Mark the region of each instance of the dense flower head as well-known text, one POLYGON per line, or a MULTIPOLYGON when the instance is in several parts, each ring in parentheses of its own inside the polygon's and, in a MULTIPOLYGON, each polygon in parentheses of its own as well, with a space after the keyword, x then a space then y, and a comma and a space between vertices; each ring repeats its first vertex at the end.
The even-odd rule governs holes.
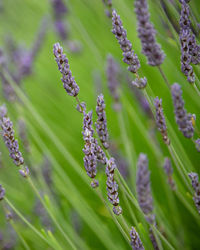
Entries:
POLYGON ((140 207, 143 212, 146 216, 147 221, 152 224, 155 220, 153 213, 152 215, 153 209, 153 201, 150 184, 150 173, 148 169, 148 159, 146 155, 142 153, 139 156, 137 166, 137 178, 136 183, 138 200, 140 207))
POLYGON ((142 243, 138 233, 137 232, 134 227, 132 227, 130 233, 131 240, 130 244, 131 244, 133 250, 144 250, 144 247, 142 243))
POLYGON ((147 80, 145 76, 144 78, 136 78, 133 82, 132 80, 132 85, 140 89, 141 89, 145 88, 147 84, 147 80))
POLYGON ((110 55, 107 58, 107 72, 106 70, 107 76, 108 88, 112 97, 113 98, 115 103, 114 104, 114 108, 116 111, 120 110, 121 106, 120 101, 120 97, 118 92, 118 88, 120 83, 118 78, 119 76, 119 65, 115 62, 114 58, 110 55))
POLYGON ((91 111, 87 114, 88 113, 84 113, 83 130, 83 136, 85 143, 85 145, 83 151, 85 155, 84 158, 84 165, 87 173, 90 178, 95 178, 97 172, 96 167, 97 157, 95 151, 95 144, 93 134, 94 132, 92 128, 92 113, 91 111))
POLYGON ((3 200, 3 199, 5 195, 5 189, 3 188, 1 184, 0 185, 0 201, 3 200))
POLYGON ((145 0, 136 0, 135 3, 135 11, 137 16, 138 26, 138 35, 141 41, 142 45, 142 53, 146 56, 148 60, 148 64, 152 66, 157 66, 163 63, 165 56, 164 52, 161 50, 161 46, 157 43, 155 38, 156 32, 154 28, 149 19, 150 15, 149 13, 147 1, 145 0))
POLYGON ((74 77, 72 77, 72 74, 70 70, 68 60, 63 52, 63 48, 61 47, 59 43, 55 43, 57 44, 54 44, 54 48, 53 50, 56 62, 57 62, 58 68, 62 75, 62 77, 61 79, 63 83, 63 85, 67 93, 71 96, 77 96, 79 92, 79 87, 76 83, 74 79, 74 77))
POLYGON ((195 36, 196 35, 192 34, 191 27, 191 22, 189 18, 190 13, 189 8, 187 1, 183 1, 181 2, 182 10, 181 8, 180 25, 180 32, 179 36, 181 45, 181 69, 182 71, 187 77, 188 82, 193 83, 195 82, 195 75, 193 71, 193 66, 192 68, 191 63, 194 64, 199 64, 200 62, 200 47, 196 42, 195 36))
POLYGON ((96 111, 97 117, 98 115, 97 122, 95 124, 96 126, 96 130, 99 137, 105 149, 107 149, 109 147, 108 138, 107 122, 106 118, 105 109, 105 105, 104 98, 103 94, 100 94, 97 98, 97 102, 96 111))
POLYGON ((174 191, 175 187, 175 184, 172 177, 173 172, 172 163, 171 165, 171 161, 167 156, 164 161, 164 165, 163 167, 166 174, 168 178, 168 182, 172 190, 173 189, 174 191))
POLYGON ((192 172, 187 175, 190 177, 190 178, 192 182, 192 186, 195 192, 195 193, 193 197, 194 202, 195 202, 196 207, 199 213, 200 213, 200 188, 199 177, 197 173, 192 172))
POLYGON ((92 125, 92 111, 91 111, 87 113, 83 111, 84 116, 83 123, 83 138, 85 142, 84 148, 83 151, 85 155, 84 158, 84 165, 87 173, 89 177, 93 179, 92 184, 91 182, 92 187, 97 187, 98 185, 98 181, 94 180, 95 177, 97 173, 97 161, 101 162, 102 164, 106 164, 106 157, 104 152, 93 135, 94 135, 94 131, 92 125))
POLYGON ((181 86, 177 83, 176 83, 171 86, 171 91, 173 100, 174 108, 174 112, 176 117, 176 121, 179 127, 179 129, 187 139, 193 137, 194 131, 194 130, 192 122, 192 116, 191 114, 187 114, 187 112, 184 107, 184 101, 182 97, 182 93, 181 86))
POLYGON ((14 163, 16 166, 23 165, 24 161, 24 160, 20 151, 19 152, 19 147, 18 142, 15 138, 14 136, 14 132, 13 125, 9 118, 10 117, 7 117, 5 106, 1 106, 1 120, 0 124, 2 129, 2 134, 5 144, 7 147, 10 153, 10 157, 12 158, 14 163))
POLYGON ((115 180, 114 177, 114 172, 116 167, 115 160, 114 158, 110 158, 107 162, 106 170, 107 180, 106 184, 107 186, 107 191, 108 199, 113 206, 113 212, 117 215, 121 214, 122 212, 122 210, 120 206, 119 205, 119 198, 118 189, 118 185, 115 180))
POLYGON ((157 96, 154 101, 154 103, 156 110, 156 123, 159 131, 161 132, 163 139, 164 142, 169 145, 170 143, 170 141, 167 134, 167 130, 166 123, 163 111, 162 104, 162 99, 159 99, 157 96))
POLYGON ((123 61, 127 64, 129 65, 128 70, 133 73, 136 73, 140 67, 140 63, 138 57, 134 52, 132 49, 132 45, 130 41, 127 38, 127 33, 122 24, 120 17, 115 10, 113 10, 112 15, 112 23, 113 27, 112 31, 118 41, 123 52, 123 61))

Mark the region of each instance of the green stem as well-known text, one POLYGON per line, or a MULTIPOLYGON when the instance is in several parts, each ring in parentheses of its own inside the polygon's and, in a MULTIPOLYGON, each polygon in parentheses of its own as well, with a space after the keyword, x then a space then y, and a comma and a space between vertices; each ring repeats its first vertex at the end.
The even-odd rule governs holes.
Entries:
POLYGON ((9 200, 7 197, 4 197, 5 202, 10 206, 13 210, 20 218, 29 228, 33 231, 43 240, 51 247, 52 247, 48 240, 30 223, 15 207, 9 200))
POLYGON ((70 239, 63 230, 57 221, 55 217, 48 207, 45 203, 43 199, 41 197, 38 190, 37 189, 34 184, 30 177, 27 178, 28 182, 33 190, 36 194, 42 204, 48 213, 54 223, 58 229, 64 237, 71 247, 71 248, 76 250, 77 249, 73 242, 70 239))

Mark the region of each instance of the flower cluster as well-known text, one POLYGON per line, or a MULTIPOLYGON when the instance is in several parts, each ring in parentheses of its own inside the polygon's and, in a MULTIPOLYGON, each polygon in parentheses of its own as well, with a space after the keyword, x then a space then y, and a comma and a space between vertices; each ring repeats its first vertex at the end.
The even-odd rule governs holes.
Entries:
POLYGON ((146 56, 148 60, 148 64, 152 66, 158 66, 162 64, 165 57, 165 55, 160 46, 156 41, 155 36, 156 32, 152 24, 151 24, 149 19, 150 15, 148 9, 148 5, 146 0, 136 0, 135 3, 135 12, 137 16, 138 24, 138 35, 141 40, 142 46, 142 53, 146 56))
POLYGON ((105 107, 104 98, 103 94, 100 94, 97 98, 97 102, 96 111, 97 117, 98 115, 97 122, 95 123, 96 127, 96 130, 100 140, 102 143, 105 149, 108 149, 109 145, 108 140, 107 120, 106 121, 105 107))
POLYGON ((23 177, 27 177, 29 174, 29 170, 27 166, 23 166, 24 162, 24 159, 21 152, 20 153, 18 141, 15 139, 13 125, 9 118, 8 116, 7 118, 7 111, 5 105, 2 105, 0 108, 0 123, 2 130, 2 134, 5 144, 7 147, 10 153, 10 156, 16 166, 21 166, 19 172, 23 177))
POLYGON ((181 45, 181 69, 182 71, 187 77, 188 82, 193 83, 195 82, 195 75, 193 71, 193 66, 192 68, 191 63, 195 64, 199 64, 200 62, 200 47, 196 43, 195 35, 191 34, 191 30, 190 25, 191 27, 191 22, 189 18, 190 13, 189 11, 189 7, 186 1, 182 1, 182 6, 180 20, 180 32, 179 36, 181 45))
POLYGON ((1 106, 1 112, 5 112, 4 113, 3 117, 1 117, 1 122, 0 122, 2 130, 2 135, 5 143, 10 153, 10 157, 12 158, 15 165, 18 166, 23 165, 24 161, 24 160, 20 151, 19 152, 19 147, 18 142, 15 138, 14 136, 14 132, 13 125, 9 118, 9 117, 6 116, 7 111, 5 106, 1 106), (3 111, 4 107, 6 109, 3 111))
POLYGON ((79 92, 79 87, 76 83, 74 79, 74 77, 72 77, 72 74, 70 70, 68 60, 63 52, 63 48, 61 47, 59 43, 55 43, 57 44, 54 44, 54 50, 53 50, 56 62, 57 62, 58 68, 62 75, 62 77, 61 79, 63 83, 63 85, 67 93, 71 96, 77 96, 79 92))
POLYGON ((123 60, 125 63, 129 65, 128 70, 133 73, 136 73, 140 67, 140 63, 138 57, 134 52, 132 49, 132 45, 130 41, 127 38, 127 33, 122 24, 120 17, 115 10, 113 10, 112 15, 112 23, 113 27, 112 31, 118 41, 123 52, 123 60))
POLYGON ((102 0, 106 8, 105 12, 107 16, 107 17, 111 18, 112 16, 112 0, 102 0))
POLYGON ((138 233, 137 232, 134 227, 132 227, 130 233, 131 240, 130 244, 131 244, 133 250, 144 250, 144 247, 142 243, 138 233))
POLYGON ((3 200, 3 199, 5 195, 5 189, 3 188, 1 184, 0 185, 0 201, 3 200))
POLYGON ((163 112, 162 103, 162 99, 159 99, 157 96, 154 101, 154 103, 156 110, 156 122, 158 129, 161 133, 163 138, 163 140, 168 146, 170 143, 170 141, 167 134, 167 130, 165 118, 163 112))
POLYGON ((67 31, 66 26, 64 22, 64 18, 68 12, 68 10, 63 0, 52 0, 52 4, 54 17, 54 24, 57 32, 62 40, 66 40, 67 38, 67 31))
POLYGON ((168 178, 168 182, 172 190, 176 189, 175 188, 175 184, 173 178, 172 179, 173 170, 172 166, 171 161, 167 156, 164 161, 164 165, 163 167, 168 178))
POLYGON ((122 209, 119 205, 119 204, 118 185, 115 180, 114 177, 114 172, 116 167, 115 160, 114 158, 110 158, 107 162, 106 170, 107 180, 106 184, 107 186, 107 192, 108 198, 111 203, 113 206, 113 211, 116 215, 120 215, 122 213, 122 209))
POLYGON ((118 75, 119 77, 119 67, 118 65, 115 61, 111 55, 110 54, 107 58, 107 76, 108 88, 112 97, 114 100, 114 108, 116 111, 120 110, 121 107, 120 102, 120 97, 118 91, 118 87, 120 83, 119 82, 118 75))
POLYGON ((194 172, 188 174, 188 175, 190 178, 192 182, 192 186, 195 192, 193 199, 195 203, 197 209, 200 214, 200 187, 199 178, 197 174, 198 173, 192 173, 194 172))
POLYGON ((186 110, 184 108, 184 101, 182 97, 182 93, 181 86, 178 84, 176 83, 171 86, 172 97, 173 99, 174 108, 174 112, 176 117, 176 121, 179 127, 179 129, 187 139, 193 137, 194 131, 193 125, 192 122, 192 116, 191 114, 187 114, 186 110))
POLYGON ((142 153, 139 156, 138 162, 137 165, 138 170, 137 171, 137 178, 136 183, 138 200, 140 207, 145 215, 147 220, 150 224, 154 224, 155 222, 155 216, 152 214, 153 210, 153 201, 150 184, 150 173, 148 169, 148 160, 146 155, 142 153))

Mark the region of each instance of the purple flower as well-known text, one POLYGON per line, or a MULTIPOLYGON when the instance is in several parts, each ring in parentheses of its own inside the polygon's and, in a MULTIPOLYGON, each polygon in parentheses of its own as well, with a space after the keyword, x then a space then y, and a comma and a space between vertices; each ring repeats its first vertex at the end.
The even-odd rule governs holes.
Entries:
POLYGON ((94 179, 96 177, 97 171, 97 161, 101 162, 102 164, 106 164, 106 157, 104 152, 100 146, 98 144, 97 140, 93 137, 94 131, 92 127, 92 111, 88 112, 87 114, 84 110, 83 115, 84 113, 83 128, 83 138, 85 142, 84 148, 83 151, 85 155, 84 158, 84 165, 87 173, 89 177, 93 179, 92 183, 91 184, 92 187, 97 187, 99 182, 94 179))
POLYGON ((112 0, 102 0, 106 8, 105 12, 107 16, 107 17, 111 18, 112 16, 112 0))
POLYGON ((176 118, 176 122, 178 125, 180 130, 186 138, 190 138, 193 137, 194 131, 193 125, 192 122, 192 116, 191 114, 187 114, 186 110, 184 108, 184 101, 182 97, 182 93, 181 86, 177 83, 176 83, 171 86, 171 90, 173 101, 174 107, 174 111, 176 118))
POLYGON ((154 28, 149 19, 150 16, 148 8, 148 5, 146 0, 136 0, 135 3, 135 12, 137 16, 138 26, 138 30, 137 28, 139 38, 140 38, 142 45, 142 53, 146 56, 148 60, 148 64, 152 66, 158 66, 162 64, 164 60, 165 56, 164 52, 161 50, 161 46, 157 43, 155 38, 156 32, 154 28))
POLYGON ((59 19, 67 14, 68 10, 63 0, 51 0, 52 2, 52 6, 54 11, 54 15, 56 19, 59 19))
POLYGON ((79 88, 74 79, 74 77, 72 77, 72 74, 70 70, 68 60, 63 52, 63 48, 61 47, 59 43, 55 43, 57 44, 54 44, 54 50, 53 50, 56 62, 57 62, 58 68, 62 75, 62 77, 61 79, 63 83, 63 85, 67 93, 71 96, 77 96, 79 92, 79 88))
POLYGON ((193 83, 195 82, 195 76, 193 71, 193 67, 190 65, 191 63, 195 64, 199 64, 200 62, 200 47, 196 43, 195 35, 191 33, 191 22, 189 18, 190 13, 189 11, 189 7, 187 3, 187 1, 182 1, 182 7, 180 19, 180 32, 179 36, 181 45, 181 69, 182 71, 187 77, 188 82, 193 83))
POLYGON ((195 203, 197 209, 200 214, 200 187, 199 178, 197 174, 198 173, 194 173, 192 172, 187 175, 190 177, 190 178, 192 182, 192 186, 195 192, 194 197, 193 195, 193 199, 195 203))
POLYGON ((153 213, 153 201, 150 184, 150 173, 148 169, 148 160, 146 155, 142 153, 139 156, 137 166, 137 177, 136 184, 138 200, 141 210, 142 210, 146 217, 147 221, 151 224, 155 223, 155 216, 151 213, 153 213))
POLYGON ((166 123, 163 111, 162 104, 162 99, 159 99, 157 96, 154 101, 154 103, 156 110, 156 122, 158 130, 161 132, 163 139, 163 140, 168 146, 170 143, 170 141, 167 134, 167 130, 166 123))
POLYGON ((199 138, 195 141, 195 145, 198 152, 200 152, 200 138, 199 138))
POLYGON ((97 116, 98 116, 96 124, 95 122, 96 128, 96 130, 99 137, 105 149, 108 149, 109 146, 108 139, 107 123, 105 111, 105 107, 104 98, 103 94, 100 94, 97 98, 97 102, 96 111, 97 116))
POLYGON ((14 136, 14 132, 13 125, 9 118, 6 115, 6 110, 5 106, 1 106, 1 122, 0 122, 2 130, 2 135, 5 143, 10 153, 10 157, 12 158, 14 163, 16 166, 23 165, 24 161, 24 160, 20 151, 19 152, 19 147, 18 142, 15 138, 14 136))
POLYGON ((133 82, 132 80, 132 85, 140 89, 141 89, 145 88, 147 84, 147 80, 145 76, 144 78, 136 78, 133 82))
POLYGON ((171 165, 171 161, 167 156, 164 161, 164 165, 163 167, 168 178, 168 182, 172 190, 175 190, 176 186, 175 188, 175 184, 172 177, 173 172, 172 163, 171 165))
POLYGON ((111 159, 107 160, 106 172, 107 178, 107 183, 106 181, 108 199, 113 206, 113 211, 116 215, 120 215, 122 213, 122 209, 119 205, 119 198, 118 189, 118 185, 115 180, 114 177, 114 172, 116 167, 115 160, 114 158, 109 158, 111 159))
POLYGON ((144 250, 144 247, 140 239, 139 235, 135 229, 136 228, 132 227, 130 233, 131 240, 130 244, 131 244, 133 250, 144 250))
POLYGON ((3 199, 5 195, 5 189, 3 188, 1 184, 0 185, 0 201, 3 200, 3 199))
POLYGON ((114 59, 110 54, 107 58, 107 78, 108 88, 112 97, 114 100, 114 109, 117 111, 121 109, 120 98, 118 91, 118 88, 120 83, 118 77, 119 79, 119 66, 115 61, 114 59))
POLYGON ((136 73, 140 67, 140 63, 138 58, 137 56, 132 49, 132 45, 130 41, 127 38, 127 33, 122 24, 120 17, 115 10, 113 10, 112 15, 112 23, 113 27, 112 31, 118 41, 123 52, 123 60, 125 63, 129 65, 128 70, 133 73, 136 73))

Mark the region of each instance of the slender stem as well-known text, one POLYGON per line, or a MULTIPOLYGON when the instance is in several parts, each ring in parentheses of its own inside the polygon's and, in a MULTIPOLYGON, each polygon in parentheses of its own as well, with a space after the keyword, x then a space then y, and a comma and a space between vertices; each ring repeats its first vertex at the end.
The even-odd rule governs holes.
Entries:
POLYGON ((11 220, 10 223, 13 228, 17 234, 21 241, 23 245, 26 250, 31 250, 31 249, 28 245, 24 238, 23 237, 20 233, 15 226, 14 222, 11 220))
POLYGON ((22 220, 22 222, 23 220, 25 224, 33 231, 42 239, 51 247, 52 247, 48 240, 42 235, 44 234, 42 234, 27 220, 15 207, 9 200, 7 197, 4 197, 5 202, 10 206, 13 210, 22 220))
POLYGON ((61 233, 64 237, 71 247, 73 249, 77 249, 73 242, 70 239, 63 230, 57 221, 53 214, 43 200, 40 195, 38 191, 30 177, 28 177, 28 182, 32 188, 33 190, 36 194, 42 204, 47 211, 52 220, 61 233))
POLYGON ((170 91, 171 86, 170 88, 170 84, 165 74, 160 65, 158 66, 157 67, 164 80, 166 84, 170 91))
POLYGON ((168 247, 169 249, 174 250, 176 249, 169 243, 169 242, 159 231, 155 226, 152 226, 152 228, 155 233, 156 234, 161 238, 164 243, 165 241, 165 243, 168 247))
POLYGON ((193 86, 193 87, 199 96, 200 96, 200 92, 195 83, 191 85, 193 86))

